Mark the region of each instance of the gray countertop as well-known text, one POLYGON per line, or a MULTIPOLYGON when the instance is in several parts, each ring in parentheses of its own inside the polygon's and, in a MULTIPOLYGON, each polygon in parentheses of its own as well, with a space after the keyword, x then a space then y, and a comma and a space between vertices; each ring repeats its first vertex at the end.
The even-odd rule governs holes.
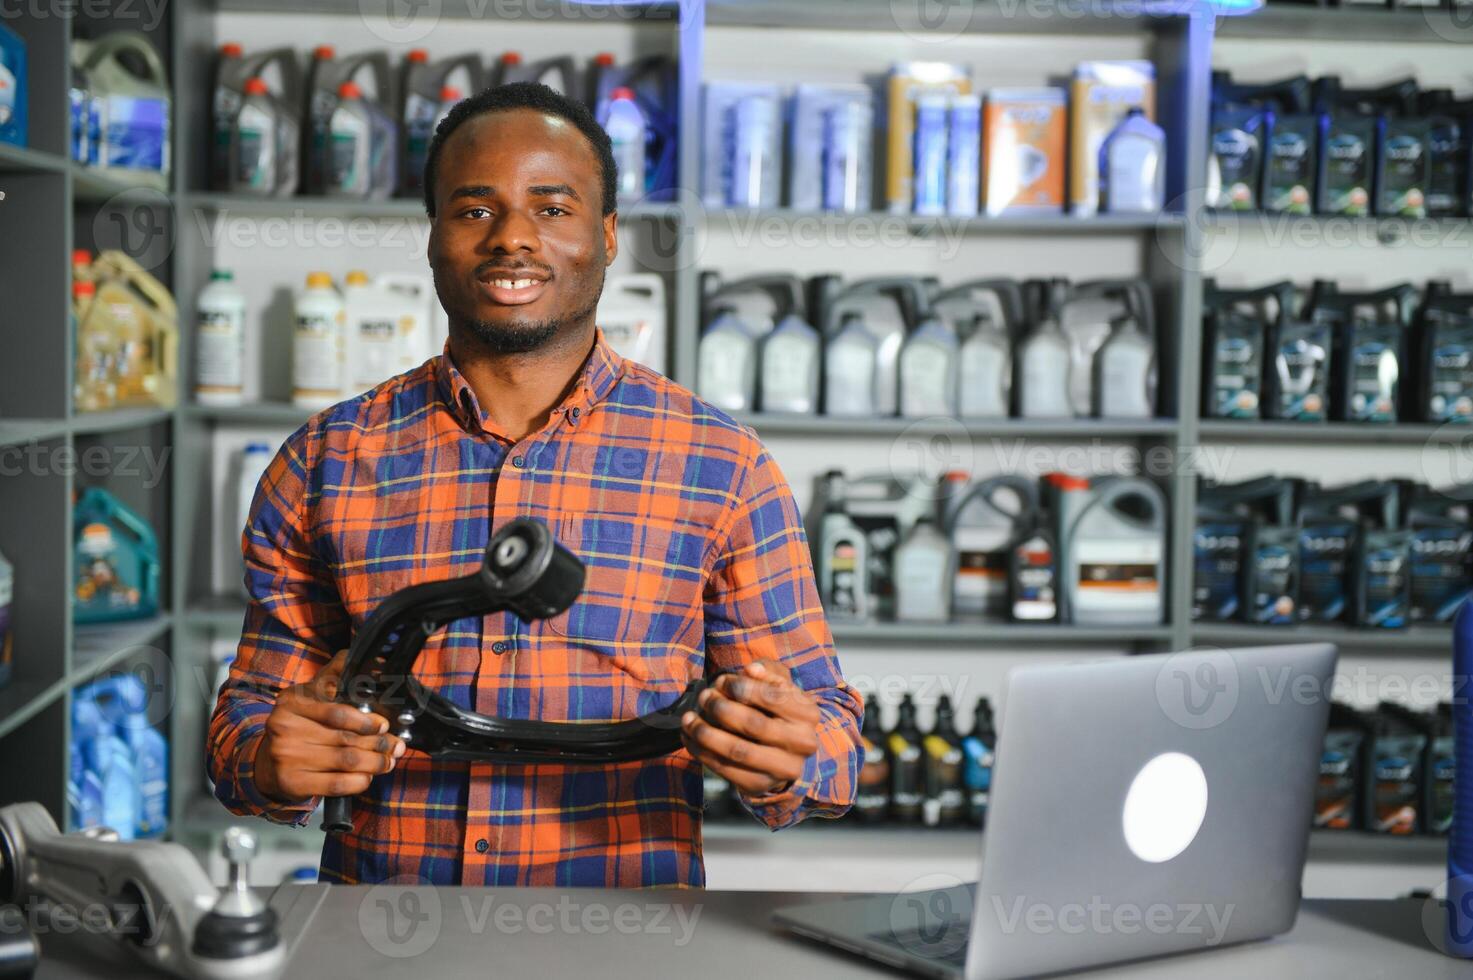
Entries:
MULTIPOLYGON (((478 977, 596 976, 602 978, 669 976, 700 980, 709 978, 895 976, 893 971, 779 932, 768 922, 772 910, 800 902, 832 900, 835 896, 782 892, 657 891, 524 888, 518 889, 283 885, 272 896, 293 951, 286 977, 355 978, 419 976, 426 980, 478 977)), ((1340 901, 1306 901, 1293 931, 1268 941, 1080 974, 1100 978, 1191 976, 1195 980, 1284 977, 1368 980, 1375 978, 1469 978, 1473 964, 1441 956, 1426 936, 1441 929, 1440 909, 1413 900, 1340 901)), ((115 949, 92 950, 78 936, 42 936, 44 957, 38 980, 78 980, 146 975, 127 968, 127 954, 115 949)))

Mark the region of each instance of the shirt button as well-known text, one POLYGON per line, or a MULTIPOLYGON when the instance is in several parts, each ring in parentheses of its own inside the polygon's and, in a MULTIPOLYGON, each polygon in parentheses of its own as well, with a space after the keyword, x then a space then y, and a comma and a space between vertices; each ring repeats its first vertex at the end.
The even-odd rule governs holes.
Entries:
POLYGON ((577 406, 572 409, 572 415, 575 419, 580 417, 581 411, 577 406))
POLYGON ((497 641, 493 643, 491 648, 493 653, 499 655, 505 653, 510 645, 502 641, 497 641))
POLYGON ((489 849, 489 842, 483 838, 477 840, 475 844, 475 848, 478 853, 486 853, 489 849))
POLYGON ((524 468, 525 462, 525 458, 519 455, 512 458, 512 463, 514 467, 520 469, 524 468))

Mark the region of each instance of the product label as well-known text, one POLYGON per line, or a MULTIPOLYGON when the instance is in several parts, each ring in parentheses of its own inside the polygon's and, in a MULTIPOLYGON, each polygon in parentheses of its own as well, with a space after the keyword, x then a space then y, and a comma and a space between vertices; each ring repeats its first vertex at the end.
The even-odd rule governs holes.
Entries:
POLYGON ((1316 165, 1314 146, 1316 136, 1313 118, 1281 116, 1276 120, 1265 163, 1264 190, 1265 207, 1268 211, 1295 214, 1310 214, 1313 205, 1312 194, 1316 165))
POLYGON ((1359 625, 1386 628, 1399 628, 1406 625, 1409 591, 1410 536, 1406 531, 1366 532, 1361 574, 1363 578, 1363 606, 1359 625))
POLYGON ((1425 739, 1422 735, 1393 735, 1378 738, 1375 745, 1372 782, 1373 788, 1373 831, 1395 835, 1409 835, 1416 832, 1420 808, 1421 760, 1425 739))
POLYGON ((825 394, 825 413, 830 414, 867 416, 875 413, 875 396, 876 353, 874 347, 851 339, 841 338, 827 348, 825 368, 827 383, 825 394))
POLYGON ((369 134, 367 124, 355 115, 345 111, 335 111, 331 117, 328 145, 326 178, 331 189, 349 193, 367 193, 371 179, 367 164, 369 134))
POLYGON ((926 760, 926 822, 931 825, 959 823, 964 813, 965 799, 962 789, 961 774, 963 755, 960 747, 937 735, 927 735, 923 741, 926 760))
POLYGON ((1473 319, 1450 314, 1433 308, 1424 315, 1424 329, 1431 342, 1428 390, 1422 394, 1426 400, 1425 413, 1427 420, 1435 422, 1458 421, 1473 421, 1473 319))
POLYGON ((243 323, 239 311, 202 309, 198 311, 196 334, 196 367, 197 387, 202 390, 215 391, 240 391, 243 381, 243 323))
POLYGON ((1005 611, 1007 593, 1008 543, 1011 533, 1011 526, 992 527, 957 527, 953 533, 953 545, 957 555, 957 564, 953 608, 957 615, 999 615, 1005 611))
POLYGON ((904 408, 903 414, 908 416, 951 415, 954 411, 952 394, 954 390, 953 363, 946 350, 929 343, 917 343, 906 346, 901 355, 901 396, 904 408))
POLYGON ((1428 214, 1447 215, 1457 214, 1462 206, 1463 190, 1466 186, 1468 159, 1466 153, 1467 133, 1457 120, 1441 119, 1430 128, 1428 144, 1429 168, 1426 202, 1428 214))
POLYGON ((842 618, 858 618, 861 613, 860 593, 863 583, 863 570, 858 567, 858 550, 852 542, 840 540, 833 545, 828 562, 830 582, 829 607, 830 614, 842 618))
POLYGON ((883 819, 889 808, 891 772, 888 757, 884 749, 867 738, 862 738, 863 762, 860 770, 855 805, 856 810, 863 819, 883 819))
POLYGON ((1194 584, 1192 616, 1194 620, 1225 621, 1235 619, 1238 613, 1243 553, 1242 525, 1232 523, 1204 523, 1198 525, 1194 538, 1194 584))
POLYGON ((921 747, 899 734, 891 734, 888 739, 888 747, 891 763, 891 795, 894 813, 898 820, 913 821, 920 819, 923 796, 923 760, 921 747))
MULTIPOLYGON (((1258 181, 1260 165, 1260 141, 1258 135, 1237 125, 1216 130, 1212 138, 1211 152, 1220 180, 1220 191, 1215 200, 1209 201, 1209 206, 1231 210, 1252 210, 1258 207, 1258 181)), ((1262 116, 1255 113, 1251 117, 1257 126, 1262 124, 1262 116)))
POLYGON ((1427 135, 1425 121, 1399 120, 1392 123, 1383 141, 1380 180, 1380 190, 1377 206, 1377 214, 1419 218, 1426 215, 1426 188, 1429 169, 1426 148, 1427 135))
POLYGON ((1370 214, 1371 156, 1369 149, 1375 129, 1375 120, 1363 120, 1357 129, 1347 129, 1346 125, 1353 125, 1358 121, 1337 119, 1333 121, 1325 143, 1325 158, 1322 165, 1321 211, 1339 215, 1362 216, 1370 214))
POLYGON ((1473 584, 1470 580, 1470 551, 1473 547, 1473 532, 1464 526, 1417 527, 1412 533, 1411 547, 1409 615, 1413 622, 1451 622, 1457 610, 1468 597, 1473 584))
POLYGON ((1347 582, 1352 550, 1359 529, 1352 522, 1309 525, 1302 529, 1299 540, 1300 560, 1300 596, 1299 617, 1301 621, 1324 622, 1340 621, 1347 610, 1347 582))
POLYGON ((968 817, 974 824, 984 824, 990 797, 990 786, 994 761, 994 747, 976 736, 968 736, 963 742, 964 760, 962 778, 967 794, 968 817))
POLYGON ((241 187, 253 189, 271 189, 275 182, 274 120, 254 104, 248 103, 241 110, 237 126, 237 155, 236 180, 241 187))
POLYGON ((750 339, 722 330, 709 333, 701 342, 699 349, 699 387, 701 396, 720 408, 730 411, 746 411, 751 410, 754 349, 750 339))
POLYGON ((351 384, 356 389, 370 389, 393 375, 397 366, 398 354, 398 327, 396 319, 392 316, 370 315, 357 317, 352 327, 354 336, 351 384))
POLYGON ((341 321, 339 316, 316 314, 297 315, 293 352, 293 374, 294 388, 298 393, 321 395, 338 393, 340 389, 341 321))
POLYGON ((1078 562, 1076 582, 1078 598, 1074 606, 1076 614, 1082 617, 1090 613, 1117 613, 1159 617, 1162 597, 1161 572, 1162 541, 1153 537, 1139 540, 1115 540, 1099 542, 1075 542, 1074 553, 1078 562))
POLYGON ((1038 535, 1015 548, 1012 589, 1012 619, 1020 621, 1053 621, 1057 613, 1055 553, 1047 539, 1038 535))
POLYGON ((1327 372, 1328 342, 1325 329, 1319 326, 1300 325, 1284 327, 1275 355, 1274 366, 1277 396, 1273 407, 1277 418, 1298 421, 1319 421, 1327 418, 1329 377, 1327 372))
POLYGON ((1427 774, 1430 781, 1430 801, 1431 809, 1427 816, 1428 831, 1437 834, 1446 834, 1450 832, 1454 813, 1454 796, 1456 771, 1455 748, 1455 737, 1448 735, 1434 738, 1431 762, 1431 771, 1427 774))
POLYGON ((1398 328, 1375 324, 1363 324, 1355 327, 1349 358, 1350 375, 1346 413, 1349 420, 1368 422, 1395 422, 1397 418, 1397 399, 1400 369, 1397 346, 1385 336, 1398 328))
POLYGON ((1237 330, 1222 323, 1218 328, 1217 339, 1212 352, 1211 392, 1209 400, 1209 411, 1214 418, 1259 418, 1260 380, 1262 376, 1261 349, 1261 331, 1256 324, 1242 324, 1237 330))
POLYGON ((1314 827, 1324 829, 1347 830, 1354 826, 1362 735, 1357 731, 1331 729, 1326 734, 1315 793, 1314 827))
POLYGON ((817 395, 816 346, 798 335, 772 335, 765 346, 762 358, 762 408, 767 411, 813 411, 816 407, 817 395))
POLYGON ((1298 592, 1298 559, 1294 528, 1260 528, 1252 562, 1250 594, 1251 606, 1250 615, 1253 622, 1269 625, 1288 625, 1296 622, 1296 596, 1298 592))

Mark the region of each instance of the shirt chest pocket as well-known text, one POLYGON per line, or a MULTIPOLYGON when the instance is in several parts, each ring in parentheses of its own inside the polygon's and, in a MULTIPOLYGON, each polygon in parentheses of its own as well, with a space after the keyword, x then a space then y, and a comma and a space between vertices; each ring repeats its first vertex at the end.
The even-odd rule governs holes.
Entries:
POLYGON ((544 622, 549 632, 620 659, 671 655, 670 646, 691 630, 700 613, 701 587, 699 540, 668 523, 645 518, 580 514, 564 517, 557 528, 558 540, 581 560, 586 568, 584 590, 568 610, 544 622))

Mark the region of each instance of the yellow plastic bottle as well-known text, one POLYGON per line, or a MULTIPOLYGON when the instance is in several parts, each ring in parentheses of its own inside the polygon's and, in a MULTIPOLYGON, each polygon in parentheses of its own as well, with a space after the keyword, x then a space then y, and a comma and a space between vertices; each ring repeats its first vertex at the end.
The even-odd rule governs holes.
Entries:
POLYGON ((116 250, 101 252, 93 266, 99 281, 92 317, 101 307, 111 322, 116 351, 115 374, 117 404, 121 406, 151 404, 172 408, 177 396, 178 360, 177 307, 168 289, 127 254, 116 250))
POLYGON ((114 365, 114 344, 110 321, 102 311, 95 317, 90 316, 96 290, 95 284, 87 278, 73 281, 73 303, 71 312, 76 340, 76 358, 74 384, 74 403, 78 411, 96 411, 105 410, 114 406, 116 393, 113 381, 114 365))

